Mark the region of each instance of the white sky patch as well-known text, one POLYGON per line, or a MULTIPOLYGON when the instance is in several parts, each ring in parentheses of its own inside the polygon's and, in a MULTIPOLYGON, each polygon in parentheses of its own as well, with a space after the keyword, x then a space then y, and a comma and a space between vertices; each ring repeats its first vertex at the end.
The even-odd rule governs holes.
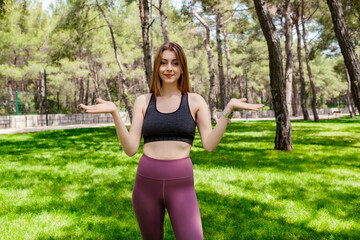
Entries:
POLYGON ((37 1, 42 2, 42 9, 44 9, 44 10, 49 8, 49 7, 51 3, 55 3, 55 0, 39 0, 37 1))

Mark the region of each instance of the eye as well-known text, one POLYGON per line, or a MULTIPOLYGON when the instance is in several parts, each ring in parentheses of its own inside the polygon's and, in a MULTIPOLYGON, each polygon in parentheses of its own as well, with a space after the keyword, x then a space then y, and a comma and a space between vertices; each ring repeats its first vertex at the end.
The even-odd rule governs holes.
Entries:
POLYGON ((177 62, 175 62, 174 65, 178 66, 180 64, 177 62))
POLYGON ((160 64, 162 65, 166 64, 166 63, 162 61, 160 64))

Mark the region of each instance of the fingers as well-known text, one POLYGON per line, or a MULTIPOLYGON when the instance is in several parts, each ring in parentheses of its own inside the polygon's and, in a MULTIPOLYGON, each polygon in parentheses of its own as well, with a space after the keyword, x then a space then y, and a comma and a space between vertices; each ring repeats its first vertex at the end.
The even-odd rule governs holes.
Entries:
POLYGON ((82 104, 80 104, 80 107, 84 109, 87 113, 94 113, 98 112, 98 108, 97 105, 87 105, 89 106, 82 104))
POLYGON ((81 108, 85 110, 86 110, 88 106, 87 106, 83 104, 78 105, 81 107, 79 108, 81 108))
POLYGON ((264 107, 264 105, 262 104, 252 104, 252 110, 257 111, 264 107))
POLYGON ((264 107, 264 105, 262 104, 256 104, 242 103, 242 104, 237 106, 236 108, 240 110, 244 110, 257 111, 264 107))
MULTIPOLYGON (((100 105, 88 105, 80 104, 80 107, 85 110, 86 110, 87 113, 96 113, 101 112, 101 110, 99 106, 100 105)), ((96 98, 96 102, 99 104, 102 104, 107 102, 105 101, 104 100, 100 98, 96 98)))
POLYGON ((104 100, 100 98, 96 98, 96 101, 99 103, 105 103, 107 101, 104 101, 104 100))

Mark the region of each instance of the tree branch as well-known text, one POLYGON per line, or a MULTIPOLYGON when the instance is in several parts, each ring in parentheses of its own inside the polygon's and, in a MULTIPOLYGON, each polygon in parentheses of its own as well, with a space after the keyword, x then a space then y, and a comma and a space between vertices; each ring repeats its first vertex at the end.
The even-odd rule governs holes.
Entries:
POLYGON ((204 27, 208 29, 209 27, 209 26, 206 22, 194 9, 194 7, 195 1, 193 1, 190 7, 192 12, 194 15, 200 22, 204 27))

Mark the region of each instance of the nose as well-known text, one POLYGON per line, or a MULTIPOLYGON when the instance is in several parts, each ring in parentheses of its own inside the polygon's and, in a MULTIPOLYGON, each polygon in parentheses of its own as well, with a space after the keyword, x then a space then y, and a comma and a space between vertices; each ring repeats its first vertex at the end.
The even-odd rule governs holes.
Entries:
POLYGON ((172 65, 173 64, 169 63, 166 65, 166 69, 168 70, 172 70, 172 65))

